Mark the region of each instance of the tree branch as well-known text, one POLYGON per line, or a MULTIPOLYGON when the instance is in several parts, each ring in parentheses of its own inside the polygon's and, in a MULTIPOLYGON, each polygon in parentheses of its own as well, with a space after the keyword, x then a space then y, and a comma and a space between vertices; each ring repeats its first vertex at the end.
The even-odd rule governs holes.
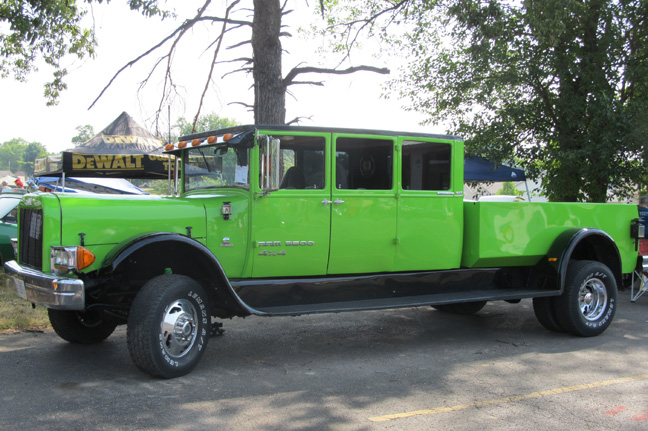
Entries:
POLYGON ((248 110, 253 111, 254 109, 254 105, 247 104, 242 102, 231 102, 227 104, 230 105, 240 105, 248 109, 248 110))
POLYGON ((299 116, 301 117, 297 117, 290 121, 286 123, 286 125, 290 125, 295 123, 299 123, 302 119, 305 119, 312 120, 312 116, 305 117, 299 116))
POLYGON ((147 56, 165 44, 174 37, 177 37, 169 53, 171 53, 179 40, 186 32, 196 24, 211 2, 211 0, 206 0, 201 8, 193 19, 186 20, 168 36, 145 52, 119 69, 88 108, 89 111, 103 95, 116 79, 123 71, 137 63, 138 61, 147 56))
MULTIPOLYGON (((171 40, 174 40, 173 44, 166 55, 160 58, 145 80, 140 83, 140 89, 145 85, 155 69, 159 66, 162 60, 167 59, 167 72, 164 87, 168 85, 173 85, 172 81, 169 76, 171 59, 177 45, 184 35, 196 24, 200 22, 210 21, 233 25, 235 25, 227 30, 234 30, 243 26, 252 27, 252 22, 248 21, 230 19, 229 15, 223 18, 214 16, 203 16, 202 14, 206 11, 212 0, 206 0, 194 18, 186 20, 171 33, 149 49, 134 59, 128 62, 116 72, 105 87, 101 91, 88 108, 88 110, 92 109, 100 99, 124 71, 163 46, 171 40)), ((234 4, 238 3, 237 0, 234 4)))
POLYGON ((234 49, 247 44, 251 44, 253 42, 250 40, 246 40, 233 45, 227 47, 228 51, 230 49, 234 49))
POLYGON ((244 72, 249 73, 253 71, 253 67, 246 67, 231 71, 221 76, 221 79, 233 74, 241 72, 244 72))
POLYGON ((293 84, 296 76, 303 73, 337 74, 335 75, 349 74, 361 71, 367 71, 382 74, 389 74, 390 70, 386 68, 381 68, 370 66, 362 65, 348 68, 343 70, 327 68, 309 67, 299 67, 293 68, 283 80, 284 86, 287 87, 293 84))
POLYGON ((294 81, 289 84, 291 85, 305 85, 324 86, 324 82, 322 81, 294 81))
POLYGON ((228 18, 231 11, 239 2, 241 0, 237 0, 227 7, 225 14, 225 18, 223 21, 221 32, 217 39, 217 45, 214 51, 213 59, 211 64, 210 69, 205 85, 193 123, 192 128, 192 133, 196 131, 196 127, 206 94, 210 84, 216 63, 216 60, 218 55, 226 32, 227 32, 228 18))

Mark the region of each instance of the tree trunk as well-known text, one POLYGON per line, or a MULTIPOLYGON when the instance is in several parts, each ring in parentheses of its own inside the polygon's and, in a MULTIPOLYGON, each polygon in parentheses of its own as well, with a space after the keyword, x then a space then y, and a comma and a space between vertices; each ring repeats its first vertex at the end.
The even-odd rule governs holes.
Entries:
POLYGON ((253 69, 255 99, 254 104, 255 124, 285 124, 285 88, 282 76, 282 51, 280 36, 282 13, 279 0, 254 0, 254 10, 252 43, 254 64, 253 69))

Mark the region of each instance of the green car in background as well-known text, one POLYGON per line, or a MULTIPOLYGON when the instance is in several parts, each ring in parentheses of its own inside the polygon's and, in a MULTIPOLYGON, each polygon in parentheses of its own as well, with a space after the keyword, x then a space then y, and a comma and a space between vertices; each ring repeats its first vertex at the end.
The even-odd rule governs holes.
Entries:
POLYGON ((9 191, 3 191, 0 195, 0 264, 15 258, 13 247, 10 240, 17 237, 17 206, 25 192, 9 191))

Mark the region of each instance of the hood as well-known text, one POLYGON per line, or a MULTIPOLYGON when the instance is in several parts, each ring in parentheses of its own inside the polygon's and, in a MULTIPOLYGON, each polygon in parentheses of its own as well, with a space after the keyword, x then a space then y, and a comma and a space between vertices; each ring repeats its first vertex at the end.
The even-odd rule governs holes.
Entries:
POLYGON ((86 246, 110 244, 118 244, 129 238, 156 232, 168 232, 189 235, 194 238, 206 238, 206 216, 202 200, 173 197, 147 196, 76 195, 56 194, 60 203, 61 219, 61 245, 81 245, 81 236, 86 246))

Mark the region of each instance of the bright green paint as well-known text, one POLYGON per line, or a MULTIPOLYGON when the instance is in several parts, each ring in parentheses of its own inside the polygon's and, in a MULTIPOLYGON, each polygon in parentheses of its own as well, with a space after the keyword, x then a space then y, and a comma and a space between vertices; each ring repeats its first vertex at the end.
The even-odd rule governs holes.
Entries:
POLYGON ((229 277, 234 278, 243 277, 247 263, 247 248, 245 244, 249 244, 248 227, 250 223, 249 211, 250 205, 250 193, 246 191, 234 190, 216 194, 207 192, 197 193, 187 196, 187 200, 194 200, 203 204, 205 208, 207 232, 206 246, 214 252, 229 277), (232 214, 227 221, 224 218, 221 211, 223 202, 230 202, 232 206, 232 214), (230 238, 227 243, 226 238, 230 238))
POLYGON ((117 244, 128 238, 152 232, 167 232, 187 234, 187 227, 191 227, 191 237, 203 239, 206 235, 205 212, 204 205, 201 200, 194 199, 151 196, 134 196, 108 195, 80 197, 68 194, 61 197, 62 217, 64 222, 62 228, 62 244, 78 245, 80 241, 79 233, 85 233, 85 245, 90 246, 97 244, 117 244), (87 223, 92 219, 92 224, 87 223))
POLYGON ((465 202, 464 207, 465 225, 464 236, 464 256, 461 264, 466 267, 486 267, 528 265, 533 265, 545 256, 554 240, 562 232, 573 227, 584 228, 597 228, 606 232, 614 239, 621 254, 624 273, 632 272, 636 263, 637 253, 634 249, 634 241, 629 237, 630 221, 638 217, 637 207, 633 205, 615 204, 499 202, 465 202))
POLYGON ((483 202, 463 202, 463 145, 460 141, 413 137, 340 134, 288 130, 284 132, 260 130, 260 134, 324 137, 326 145, 324 178, 322 188, 277 190, 263 193, 259 185, 259 145, 249 151, 249 189, 241 188, 200 189, 174 197, 132 196, 88 196, 60 194, 30 195, 22 206, 43 207, 45 216, 43 262, 45 271, 49 271, 49 247, 55 245, 80 245, 80 233, 85 233, 85 244, 97 257, 96 263, 85 271, 97 270, 111 252, 145 234, 156 232, 168 232, 187 235, 187 227, 191 227, 191 236, 207 246, 215 254, 229 278, 289 277, 430 270, 459 268, 534 265, 544 256, 559 233, 571 227, 592 227, 602 229, 614 238, 622 255, 624 272, 631 272, 637 259, 633 241, 629 236, 630 221, 637 217, 636 206, 605 204, 570 204, 483 202), (354 189, 337 185, 336 138, 351 136, 355 138, 378 138, 391 142, 390 167, 394 180, 384 189, 354 189), (449 143, 451 159, 449 176, 441 190, 420 190, 404 186, 403 143, 407 141, 449 143), (222 214, 223 202, 231 202, 232 214, 227 221, 222 214))
MULTIPOLYGON (((399 188, 397 230, 398 244, 395 257, 394 266, 397 271, 406 270, 447 269, 458 268, 461 260, 462 249, 456 245, 462 243, 463 231, 463 143, 458 141, 435 141, 452 145, 451 181, 448 190, 442 192, 419 190, 403 190, 401 182, 402 166, 399 162, 397 175, 399 188)), ((399 154, 402 154, 402 142, 413 138, 399 138, 399 154)), ((417 137, 416 141, 429 142, 433 140, 417 137)))
MULTIPOLYGON (((338 189, 338 185, 333 186, 332 193, 331 238, 330 254, 328 266, 328 274, 365 273, 392 271, 396 248, 396 225, 398 205, 396 198, 396 186, 395 182, 397 167, 396 157, 392 157, 391 168, 394 174, 389 189, 382 190, 338 189)), ((384 139, 391 142, 392 154, 394 154, 395 142, 394 138, 368 135, 333 134, 333 155, 338 151, 338 139, 347 137, 377 139, 384 139)), ((339 167, 333 166, 333 171, 339 167)))
MULTIPOLYGON (((273 277, 322 275, 326 273, 329 251, 331 206, 321 203, 330 199, 331 178, 329 169, 324 169, 324 189, 290 190, 279 190, 263 195, 259 186, 259 175, 252 176, 255 195, 252 205, 252 221, 250 259, 252 263, 252 277, 273 277), (304 245, 286 245, 288 241, 304 245)), ((315 136, 324 137, 327 149, 331 143, 329 134, 292 132, 280 134, 295 136, 315 136)), ((325 153, 325 168, 330 166, 330 153, 325 153)), ((276 131, 261 132, 262 134, 277 135, 276 131)), ((258 146, 253 153, 258 161, 258 146)), ((256 172, 259 164, 255 162, 256 172)))

